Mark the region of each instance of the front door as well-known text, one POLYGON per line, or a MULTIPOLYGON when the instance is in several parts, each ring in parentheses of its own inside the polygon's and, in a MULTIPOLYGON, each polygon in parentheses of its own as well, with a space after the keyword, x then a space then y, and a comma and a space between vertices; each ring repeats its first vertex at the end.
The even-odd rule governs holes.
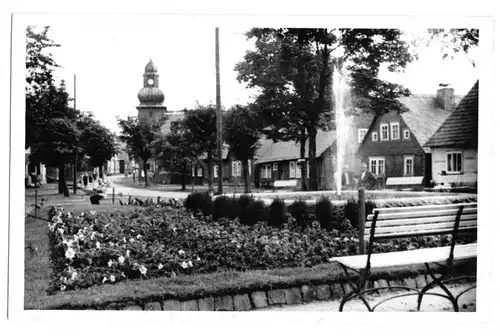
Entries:
POLYGON ((120 174, 124 174, 125 170, 125 161, 123 160, 119 160, 119 172, 120 174))
POLYGON ((430 185, 430 181, 432 178, 432 157, 431 153, 426 153, 424 157, 424 186, 429 187, 430 185))

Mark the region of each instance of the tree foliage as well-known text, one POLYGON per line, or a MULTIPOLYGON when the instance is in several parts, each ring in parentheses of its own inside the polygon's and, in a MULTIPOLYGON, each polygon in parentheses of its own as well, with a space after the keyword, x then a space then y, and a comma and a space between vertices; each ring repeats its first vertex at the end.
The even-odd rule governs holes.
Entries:
POLYGON ((143 162, 143 170, 145 177, 145 184, 148 185, 147 166, 147 161, 154 156, 156 143, 160 135, 160 127, 158 123, 151 123, 145 120, 130 116, 126 119, 118 119, 118 125, 120 126, 121 130, 120 140, 126 144, 127 150, 130 156, 141 159, 143 162))
MULTIPOLYGON (((428 29, 430 36, 427 45, 433 42, 439 41, 443 55, 442 55, 444 59, 453 58, 455 54, 462 52, 466 54, 479 46, 479 29, 428 29)), ((471 60, 474 67, 475 65, 474 60, 471 60)))
POLYGON ((209 192, 213 192, 213 163, 216 158, 217 137, 216 110, 215 105, 209 105, 203 106, 199 105, 191 110, 187 110, 185 113, 185 117, 182 122, 185 130, 190 135, 192 142, 190 146, 195 154, 206 157, 209 192))
POLYGON ((351 88, 352 106, 361 107, 372 112, 379 114, 404 107, 395 98, 410 92, 399 85, 387 82, 377 77, 382 66, 393 72, 402 70, 413 58, 406 43, 401 38, 401 31, 394 29, 323 29, 283 28, 276 29, 264 28, 254 28, 247 33, 247 38, 255 40, 255 50, 246 52, 243 61, 237 64, 238 80, 247 83, 248 87, 260 89, 255 104, 260 107, 261 114, 266 117, 266 131, 270 138, 280 141, 295 140, 301 143, 301 156, 305 154, 305 137, 309 137, 310 181, 311 189, 317 189, 316 154, 316 130, 329 128, 332 123, 335 102, 332 95, 332 71, 334 66, 342 67, 348 76, 348 81, 351 88))
POLYGON ((224 140, 229 146, 230 151, 236 159, 242 162, 243 170, 243 177, 246 194, 250 192, 249 169, 248 163, 255 155, 259 145, 259 141, 261 134, 260 130, 262 124, 258 115, 254 110, 252 106, 247 106, 235 105, 226 112, 224 116, 224 140))

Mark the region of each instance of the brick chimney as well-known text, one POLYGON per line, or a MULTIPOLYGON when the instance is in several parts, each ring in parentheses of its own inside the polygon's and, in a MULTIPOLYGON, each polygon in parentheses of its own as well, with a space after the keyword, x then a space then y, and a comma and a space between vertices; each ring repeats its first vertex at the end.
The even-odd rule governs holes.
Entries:
POLYGON ((447 87, 450 85, 448 84, 439 84, 439 87, 437 91, 437 105, 441 108, 445 109, 447 111, 452 112, 455 108, 455 104, 454 89, 451 87, 447 87))

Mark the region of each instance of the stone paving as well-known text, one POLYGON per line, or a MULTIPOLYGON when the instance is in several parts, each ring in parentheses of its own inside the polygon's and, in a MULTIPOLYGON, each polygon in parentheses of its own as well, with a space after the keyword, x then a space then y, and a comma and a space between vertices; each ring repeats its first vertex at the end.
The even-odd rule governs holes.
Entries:
MULTIPOLYGON (((296 305, 290 305, 278 307, 270 307, 254 310, 255 311, 333 311, 338 312, 340 301, 336 300, 333 301, 316 301, 311 303, 296 305)), ((386 302, 377 307, 376 312, 407 312, 416 311, 417 303, 417 296, 409 296, 394 299, 386 302)), ((444 298, 432 295, 424 296, 422 303, 421 312, 454 312, 451 302, 444 298)), ((461 296, 459 300, 460 312, 476 312, 476 290, 473 289, 461 296)), ((353 300, 345 305, 344 311, 366 312, 367 310, 363 303, 359 300, 353 300)), ((367 297, 367 301, 371 304, 375 304, 385 298, 396 295, 395 291, 390 293, 386 293, 371 295, 367 297)), ((455 284, 448 287, 453 294, 456 295, 475 283, 467 283, 465 284, 455 284)), ((440 293, 444 293, 440 288, 431 290, 431 292, 440 293)))

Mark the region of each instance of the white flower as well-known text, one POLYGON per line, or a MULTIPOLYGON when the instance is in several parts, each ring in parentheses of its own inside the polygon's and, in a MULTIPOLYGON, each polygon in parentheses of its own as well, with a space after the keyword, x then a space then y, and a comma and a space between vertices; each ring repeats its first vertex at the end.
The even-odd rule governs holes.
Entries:
POLYGON ((146 275, 147 272, 147 268, 143 265, 142 264, 139 268, 139 271, 142 273, 140 274, 146 275))
POLYGON ((176 273, 175 272, 171 272, 173 273, 171 274, 174 279, 176 277, 176 273))
POLYGON ((72 216, 71 212, 67 212, 68 219, 69 218, 73 217, 72 216))
POLYGON ((105 283, 108 279, 105 277, 104 276, 102 283, 105 283))
POLYGON ((185 255, 185 251, 181 249, 181 250, 178 251, 178 254, 181 256, 185 255))
POLYGON ((98 242, 96 242, 96 245, 97 249, 100 249, 100 243, 98 242))
POLYGON ((187 264, 184 260, 181 264, 181 267, 185 269, 188 268, 188 262, 187 264))
POLYGON ((198 255, 196 260, 198 261, 201 261, 200 257, 198 255))
POLYGON ((72 274, 71 279, 72 280, 78 279, 77 278, 78 275, 76 271, 75 270, 72 274))
POLYGON ((158 266, 158 270, 161 270, 164 266, 164 265, 160 263, 158 266))
POLYGON ((115 282, 115 278, 114 275, 111 275, 110 277, 110 281, 113 282, 115 282))
POLYGON ((126 243, 127 241, 125 237, 123 237, 123 242, 126 243))
POLYGON ((131 243, 133 243, 135 241, 134 238, 130 238, 129 241, 131 243))
POLYGON ((61 291, 63 291, 67 288, 66 287, 65 285, 61 285, 60 288, 61 291))
POLYGON ((188 263, 189 267, 193 267, 193 264, 191 260, 189 260, 188 263))
POLYGON ((92 241, 95 237, 96 233, 93 231, 90 236, 90 238, 92 241))
POLYGON ((142 238, 142 235, 139 234, 135 237, 138 239, 142 238))
POLYGON ((127 249, 126 254, 127 258, 130 257, 130 251, 128 250, 127 249))
POLYGON ((113 263, 112 259, 111 261, 110 259, 108 262, 108 267, 112 267, 113 263))
POLYGON ((72 248, 68 248, 68 249, 65 254, 66 258, 71 259, 73 259, 76 253, 75 252, 72 248))
POLYGON ((83 217, 84 216, 84 212, 82 212, 80 216, 83 217))
POLYGON ((172 229, 174 233, 175 231, 176 233, 177 228, 175 227, 172 229))
POLYGON ((120 264, 123 264, 125 260, 126 259, 122 256, 119 256, 118 261, 120 264))
POLYGON ((115 243, 111 242, 108 244, 113 247, 115 245, 113 244, 115 243))
POLYGON ((63 235, 64 231, 62 228, 58 228, 57 230, 60 235, 63 235))
POLYGON ((90 211, 91 216, 92 215, 95 215, 97 213, 94 211, 90 211))

